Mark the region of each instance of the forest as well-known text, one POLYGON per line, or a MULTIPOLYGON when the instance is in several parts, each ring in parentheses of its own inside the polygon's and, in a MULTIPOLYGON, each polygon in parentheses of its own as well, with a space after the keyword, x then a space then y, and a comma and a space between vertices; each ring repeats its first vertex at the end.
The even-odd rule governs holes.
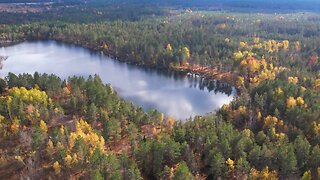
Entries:
POLYGON ((198 73, 205 78, 227 82, 238 89, 239 94, 231 103, 222 107, 213 114, 193 117, 184 121, 180 121, 155 110, 147 112, 133 104, 120 98, 110 84, 104 84, 99 76, 61 78, 53 74, 10 74, 0 79, 0 176, 4 179, 19 179, 24 176, 33 179, 49 178, 84 179, 171 179, 177 180, 206 179, 300 179, 307 180, 320 179, 320 14, 310 11, 306 12, 286 11, 282 13, 247 13, 245 7, 240 10, 218 10, 213 7, 207 9, 185 5, 181 7, 155 4, 151 3, 146 5, 131 3, 118 4, 97 2, 85 4, 54 4, 44 11, 20 13, 8 12, 0 12, 0 45, 7 46, 25 41, 46 40, 53 40, 77 45, 106 54, 120 61, 141 66, 178 71, 198 73))

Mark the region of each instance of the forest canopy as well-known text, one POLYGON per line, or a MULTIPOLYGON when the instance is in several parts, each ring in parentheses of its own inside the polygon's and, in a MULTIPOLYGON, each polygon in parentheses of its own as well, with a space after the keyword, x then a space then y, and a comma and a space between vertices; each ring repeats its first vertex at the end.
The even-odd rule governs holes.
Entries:
POLYGON ((0 45, 9 45, 30 40, 52 40, 69 43, 102 52, 127 63, 148 67, 196 73, 207 79, 217 79, 235 86, 239 92, 238 96, 229 104, 222 107, 212 114, 203 116, 196 116, 182 122, 155 110, 147 112, 133 104, 120 98, 110 84, 104 84, 99 76, 61 78, 53 74, 10 74, 0 79, 0 176, 6 178, 28 177, 32 179, 49 178, 132 179, 297 179, 318 179, 320 174, 320 15, 315 12, 301 12, 307 10, 319 11, 316 1, 305 2, 299 1, 244 1, 238 4, 230 0, 212 9, 208 4, 215 1, 179 1, 171 1, 169 6, 166 1, 155 1, 147 5, 136 4, 132 1, 124 3, 105 3, 97 2, 67 4, 63 3, 40 7, 34 12, 24 11, 0 11, 0 45), (264 8, 261 13, 253 12, 269 3, 268 8, 264 8), (275 10, 283 13, 268 13, 275 10))

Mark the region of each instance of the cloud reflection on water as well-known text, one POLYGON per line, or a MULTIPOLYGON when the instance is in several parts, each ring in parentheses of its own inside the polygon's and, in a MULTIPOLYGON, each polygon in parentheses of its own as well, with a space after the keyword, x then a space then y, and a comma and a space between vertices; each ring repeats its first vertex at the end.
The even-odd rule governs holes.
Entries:
POLYGON ((0 73, 1 77, 7 76, 8 72, 19 73, 33 73, 37 71, 41 73, 53 73, 64 78, 75 75, 80 75, 86 77, 90 75, 98 74, 105 83, 109 83, 117 89, 120 96, 131 101, 147 110, 152 109, 156 109, 163 112, 167 115, 171 115, 179 119, 183 119, 197 115, 202 115, 215 110, 225 104, 230 102, 234 95, 234 89, 229 86, 222 83, 205 81, 199 78, 189 78, 184 75, 171 72, 167 72, 138 67, 115 61, 103 55, 78 47, 52 41, 27 42, 9 47, 0 48, 0 55, 5 55, 9 56, 8 60, 4 62, 4 66, 0 73), (223 89, 226 93, 222 92, 223 89))

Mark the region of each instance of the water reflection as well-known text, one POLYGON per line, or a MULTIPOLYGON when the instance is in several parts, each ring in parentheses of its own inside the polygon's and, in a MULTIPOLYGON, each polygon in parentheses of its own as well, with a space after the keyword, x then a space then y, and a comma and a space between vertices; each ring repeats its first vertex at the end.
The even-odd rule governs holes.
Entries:
POLYGON ((58 43, 53 41, 39 41, 37 42, 27 42, 9 47, 4 47, 0 48, 0 55, 4 55, 9 56, 8 60, 3 62, 3 68, 0 72, 0 76, 5 77, 9 72, 18 73, 28 73, 32 74, 36 71, 43 73, 53 73, 63 78, 74 75, 88 77, 89 75, 98 74, 105 83, 110 83, 118 92, 120 96, 144 108, 145 110, 156 109, 168 115, 172 115, 179 119, 184 119, 196 115, 201 115, 213 111, 232 100, 235 93, 235 89, 227 84, 216 81, 211 81, 203 78, 186 76, 184 73, 139 67, 115 61, 110 58, 98 53, 82 48, 62 43, 58 43))

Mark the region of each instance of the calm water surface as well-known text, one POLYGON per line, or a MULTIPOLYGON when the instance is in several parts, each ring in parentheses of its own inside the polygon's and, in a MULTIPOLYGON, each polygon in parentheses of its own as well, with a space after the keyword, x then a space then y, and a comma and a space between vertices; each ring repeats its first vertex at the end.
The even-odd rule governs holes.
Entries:
POLYGON ((8 47, 0 47, 0 55, 10 56, 7 60, 3 62, 3 68, 0 72, 1 77, 7 76, 8 72, 19 73, 32 73, 36 72, 52 74, 53 73, 63 78, 74 75, 87 77, 90 75, 98 74, 105 83, 110 83, 117 91, 120 96, 147 110, 154 109, 175 117, 179 119, 184 119, 192 116, 205 114, 213 111, 232 100, 235 94, 235 89, 227 84, 221 83, 214 81, 209 82, 200 78, 190 77, 180 73, 167 72, 139 67, 116 61, 104 55, 79 47, 67 44, 60 43, 53 41, 39 41, 37 42, 26 42, 8 47))

